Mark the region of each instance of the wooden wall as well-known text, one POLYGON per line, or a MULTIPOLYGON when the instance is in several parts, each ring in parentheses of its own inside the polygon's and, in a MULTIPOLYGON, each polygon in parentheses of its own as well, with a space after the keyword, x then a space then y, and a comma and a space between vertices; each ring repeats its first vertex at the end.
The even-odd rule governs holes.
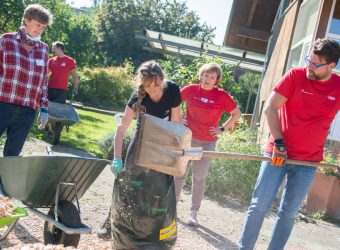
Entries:
MULTIPOLYGON (((260 123, 258 140, 262 143, 266 141, 270 134, 269 129, 263 114, 263 108, 273 88, 278 82, 282 76, 285 72, 286 65, 290 51, 291 43, 293 38, 294 30, 297 18, 300 5, 303 1, 302 0, 296 2, 286 15, 284 20, 277 40, 265 74, 262 82, 259 101, 259 107, 257 111, 259 118, 257 119, 260 123)), ((320 21, 319 21, 316 33, 316 38, 321 38, 325 36, 329 18, 332 6, 333 0, 323 0, 323 3, 320 16, 320 21)), ((340 0, 334 0, 339 2, 340 0)))
POLYGON ((297 19, 299 7, 302 1, 297 1, 294 5, 289 11, 284 18, 280 32, 275 46, 262 82, 260 95, 259 102, 259 112, 260 116, 259 119, 260 123, 259 132, 259 136, 258 138, 261 143, 264 143, 267 139, 269 135, 269 130, 263 114, 263 109, 265 102, 268 98, 273 88, 278 82, 284 73, 290 50, 291 44, 293 37, 295 25, 297 19))

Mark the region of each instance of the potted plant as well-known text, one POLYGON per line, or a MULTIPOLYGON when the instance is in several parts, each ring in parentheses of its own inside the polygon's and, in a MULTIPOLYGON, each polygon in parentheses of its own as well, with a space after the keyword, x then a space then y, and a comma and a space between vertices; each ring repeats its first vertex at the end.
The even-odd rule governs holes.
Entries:
MULTIPOLYGON (((321 211, 328 213, 336 218, 340 218, 340 174, 337 170, 331 169, 327 169, 319 168, 314 178, 311 186, 307 195, 306 204, 306 210, 310 212, 314 212, 321 211)), ((330 159, 330 157, 326 157, 326 163, 338 164, 334 159, 330 159)))

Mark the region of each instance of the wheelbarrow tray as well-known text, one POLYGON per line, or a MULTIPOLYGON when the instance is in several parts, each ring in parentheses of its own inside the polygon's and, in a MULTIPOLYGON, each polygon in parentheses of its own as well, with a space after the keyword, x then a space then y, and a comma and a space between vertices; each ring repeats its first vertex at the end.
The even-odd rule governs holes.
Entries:
POLYGON ((80 121, 79 117, 74 107, 70 105, 66 104, 57 103, 55 102, 49 101, 49 110, 48 108, 49 114, 49 121, 52 123, 59 122, 65 125, 71 125, 75 123, 79 123, 80 121))
MULTIPOLYGON (((0 174, 3 187, 5 193, 31 207, 52 207, 55 203, 55 198, 57 186, 60 182, 75 183, 79 200, 99 175, 106 165, 111 163, 107 160, 92 158, 87 158, 64 156, 27 156, 25 157, 8 157, 0 158, 0 174)), ((60 185, 59 194, 59 200, 67 200, 73 202, 76 200, 76 194, 72 186, 60 185)))

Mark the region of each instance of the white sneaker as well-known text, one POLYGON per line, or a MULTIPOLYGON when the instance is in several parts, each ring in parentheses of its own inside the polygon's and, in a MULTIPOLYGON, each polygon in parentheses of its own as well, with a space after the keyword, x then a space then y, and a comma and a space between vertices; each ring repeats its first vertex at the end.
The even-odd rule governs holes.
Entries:
POLYGON ((198 226, 197 211, 191 211, 189 215, 188 224, 188 225, 193 226, 198 226))

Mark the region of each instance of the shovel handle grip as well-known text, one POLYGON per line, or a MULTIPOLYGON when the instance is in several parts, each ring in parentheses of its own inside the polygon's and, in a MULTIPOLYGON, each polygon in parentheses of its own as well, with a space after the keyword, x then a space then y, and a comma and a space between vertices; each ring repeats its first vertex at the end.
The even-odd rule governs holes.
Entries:
MULTIPOLYGON (((271 161, 271 157, 259 156, 242 154, 234 153, 223 152, 207 151, 203 151, 203 153, 202 157, 213 158, 219 158, 236 159, 245 160, 264 161, 271 161)), ((287 159, 285 164, 300 165, 314 167, 333 168, 337 169, 339 167, 338 166, 334 164, 330 164, 315 162, 304 161, 287 159)))

